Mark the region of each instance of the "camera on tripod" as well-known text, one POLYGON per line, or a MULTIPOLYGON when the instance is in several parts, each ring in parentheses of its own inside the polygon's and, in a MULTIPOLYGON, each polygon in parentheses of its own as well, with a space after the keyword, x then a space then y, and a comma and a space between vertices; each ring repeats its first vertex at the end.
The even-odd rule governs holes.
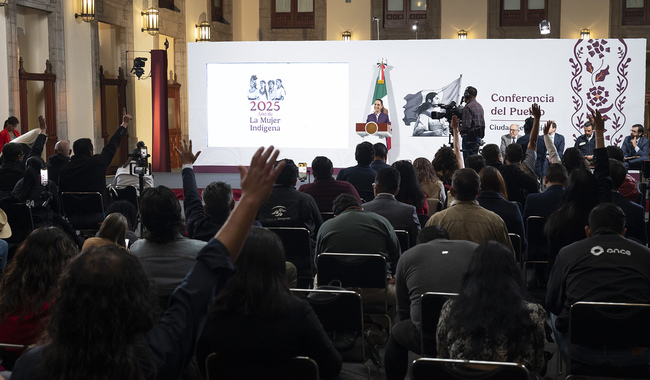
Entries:
POLYGON ((128 155, 135 163, 132 162, 130 169, 131 169, 131 174, 142 175, 150 174, 151 173, 148 161, 150 154, 148 154, 147 149, 143 141, 139 141, 136 146, 136 148, 132 153, 128 155))

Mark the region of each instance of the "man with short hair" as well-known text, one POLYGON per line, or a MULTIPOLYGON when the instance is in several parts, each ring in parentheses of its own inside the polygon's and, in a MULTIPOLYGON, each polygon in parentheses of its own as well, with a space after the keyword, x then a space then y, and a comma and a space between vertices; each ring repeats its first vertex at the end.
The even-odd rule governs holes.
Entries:
POLYGON ((626 137, 622 145, 622 149, 624 153, 626 169, 643 169, 643 161, 648 160, 648 156, 650 147, 650 140, 644 136, 644 127, 640 124, 634 124, 631 129, 631 135, 626 137))
POLYGON ((505 151, 507 146, 517 142, 518 137, 520 130, 518 124, 511 124, 509 128, 509 133, 504 135, 501 137, 500 152, 502 156, 505 156, 505 151))
MULTIPOLYGON (((534 174, 528 174, 521 170, 521 163, 523 156, 521 145, 517 144, 511 144, 506 149, 506 164, 497 167, 501 174, 505 182, 509 201, 514 201, 518 202, 524 206, 527 195, 538 192, 538 183, 534 174)), ((531 152, 529 149, 527 152, 531 152)), ((530 158, 529 154, 527 157, 530 158)))
MULTIPOLYGON (((569 324, 569 313, 571 305, 579 301, 598 302, 648 303, 650 299, 650 249, 624 237, 626 218, 622 210, 613 203, 606 202, 596 206, 590 213, 588 223, 585 227, 587 238, 567 246, 561 249, 553 266, 547 286, 546 304, 551 316, 551 321, 559 348, 567 357, 567 345, 566 336, 569 324)), ((572 348, 572 359, 590 365, 600 365, 606 361, 608 365, 623 366, 647 364, 650 356, 650 351, 644 350, 636 356, 628 350, 604 352, 574 344, 572 348)))
MULTIPOLYGON (((416 246, 403 253, 397 265, 396 282, 397 310, 401 320, 393 326, 385 355, 386 379, 405 379, 408 367, 408 350, 421 355, 421 295, 427 292, 445 292, 457 293, 460 288, 463 276, 479 244, 461 240, 449 240, 449 234, 442 227, 436 226, 424 227, 422 233, 430 236, 431 240, 427 242, 416 246)), ((430 345, 435 348, 435 341, 430 345)))
POLYGON ((298 191, 311 195, 314 199, 321 213, 332 211, 333 200, 340 194, 347 193, 351 194, 359 198, 358 192, 350 182, 335 180, 332 175, 333 173, 333 164, 329 158, 322 156, 316 156, 311 164, 312 170, 314 177, 314 182, 304 184, 299 187, 298 191))
MULTIPOLYGON (((318 231, 322 224, 322 218, 315 200, 308 194, 300 192, 295 189, 298 176, 298 169, 293 160, 289 159, 283 159, 276 163, 284 162, 285 166, 276 180, 272 191, 268 199, 263 203, 258 212, 258 216, 257 220, 265 227, 302 227, 310 230, 310 253, 313 254, 316 244, 316 238, 318 231)), ((308 270, 306 267, 309 260, 305 255, 303 263, 294 263, 300 272, 308 270)))
POLYGON ((59 186, 61 192, 98 192, 102 195, 105 208, 110 204, 111 200, 106 191, 106 171, 111 162, 132 119, 131 115, 127 114, 124 109, 122 123, 115 132, 100 154, 94 154, 93 144, 89 138, 83 138, 76 140, 73 144, 74 155, 71 157, 70 161, 61 167, 59 178, 59 186))
POLYGON ((66 140, 59 140, 55 145, 55 154, 51 155, 48 159, 48 174, 49 180, 57 184, 58 186, 59 177, 61 168, 70 160, 70 154, 72 153, 69 142, 66 140))
POLYGON ((466 104, 463 110, 462 125, 459 131, 462 137, 462 142, 463 156, 465 158, 473 154, 477 154, 479 149, 479 144, 478 129, 485 128, 484 111, 482 106, 476 101, 477 89, 469 85, 465 90, 464 97, 466 104))
POLYGON ((547 217, 552 213, 559 208, 565 191, 564 187, 568 177, 567 169, 561 163, 556 163, 548 166, 544 179, 546 186, 545 192, 529 194, 526 199, 526 203, 524 209, 524 222, 531 216, 538 216, 547 217))
POLYGON ((514 252, 505 222, 495 213, 480 206, 476 200, 480 190, 480 179, 477 173, 471 169, 464 168, 456 171, 452 179, 451 193, 455 200, 450 207, 435 214, 427 221, 426 226, 440 226, 449 232, 451 240, 466 240, 475 242, 479 244, 490 240, 494 240, 503 244, 514 252))
POLYGON ((355 154, 355 158, 358 164, 354 166, 342 169, 335 179, 349 182, 353 185, 362 199, 366 202, 370 201, 375 198, 372 186, 376 173, 377 172, 370 167, 374 157, 374 146, 370 143, 365 141, 356 145, 355 154))
POLYGON ((414 206, 399 201, 394 197, 399 191, 400 187, 400 173, 396 168, 389 167, 380 170, 375 177, 374 190, 375 198, 371 201, 363 204, 362 208, 367 211, 372 211, 386 218, 391 224, 395 230, 405 230, 408 232, 411 246, 415 245, 417 240, 417 236, 421 228, 419 220, 414 206))
POLYGON ((475 170, 477 173, 481 171, 486 165, 486 160, 483 155, 477 154, 476 154, 468 156, 465 160, 465 167, 468 168, 475 170))
POLYGON ((587 121, 583 126, 584 134, 580 136, 576 139, 574 147, 578 148, 583 154, 587 160, 592 161, 594 157, 593 155, 593 151, 595 148, 595 139, 593 136, 593 130, 592 126, 591 121, 587 121))
POLYGON ((647 243, 647 236, 645 218, 645 209, 640 205, 627 199, 620 194, 619 189, 624 182, 627 174, 627 170, 624 164, 617 160, 609 158, 610 170, 610 175, 612 179, 612 202, 621 208, 625 214, 626 218, 625 229, 626 227, 626 238, 632 238, 644 245, 647 243))
POLYGON ((487 166, 492 166, 497 168, 503 164, 503 157, 505 157, 505 154, 501 155, 499 147, 495 144, 486 144, 481 151, 481 155, 485 158, 485 162, 487 166))
POLYGON ((374 153, 374 160, 371 162, 370 167, 377 172, 381 169, 386 168, 391 166, 386 163, 387 159, 387 155, 388 151, 386 145, 380 142, 373 145, 374 153))

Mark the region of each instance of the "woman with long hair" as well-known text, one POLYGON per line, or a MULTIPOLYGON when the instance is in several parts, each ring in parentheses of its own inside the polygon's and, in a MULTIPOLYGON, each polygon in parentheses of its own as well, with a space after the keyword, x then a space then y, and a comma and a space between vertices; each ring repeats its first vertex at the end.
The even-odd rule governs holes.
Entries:
POLYGON ((443 307, 437 329, 437 351, 440 358, 515 362, 524 364, 531 373, 538 373, 544 365, 544 354, 545 334, 544 325, 546 314, 541 305, 525 301, 527 297, 523 284, 522 274, 514 259, 511 251, 498 242, 489 241, 479 246, 464 275, 458 297, 446 302, 443 307))
MULTIPOLYGON (((47 227, 34 230, 20 246, 12 260, 9 264, 0 283, 0 342, 13 344, 30 345, 38 341, 45 328, 45 322, 50 314, 50 307, 55 298, 58 287, 58 279, 67 261, 78 253, 78 249, 63 231, 55 227, 47 227)), ((17 357, 22 354, 22 350, 5 349, 1 352, 2 364, 6 369, 11 369, 17 357)))
POLYGON ((518 234, 522 240, 522 249, 525 249, 527 242, 525 235, 524 223, 520 208, 516 203, 508 201, 506 186, 505 182, 499 170, 491 166, 487 166, 479 172, 481 191, 477 199, 479 205, 499 215, 505 221, 508 232, 518 234))
POLYGON ((417 214, 424 215, 428 215, 428 205, 426 201, 426 197, 420 185, 414 166, 408 161, 404 160, 400 160, 393 163, 392 167, 398 170, 400 174, 400 185, 399 192, 394 196, 398 201, 415 206, 417 214))
POLYGON ((325 379, 335 377, 341 370, 341 358, 322 328, 309 304, 291 295, 285 273, 285 258, 282 243, 273 232, 263 229, 252 229, 249 233, 239 258, 235 264, 238 270, 217 298, 197 346, 197 359, 199 363, 204 363, 207 356, 214 352, 229 360, 244 361, 254 355, 262 365, 287 360, 295 356, 308 356, 317 362, 321 378, 325 379))
POLYGON ((443 184, 450 187, 451 185, 453 173, 460 168, 457 157, 453 148, 443 145, 436 153, 432 161, 432 164, 439 178, 442 180, 443 184))
POLYGON ((84 250, 93 247, 105 245, 116 245, 127 248, 126 240, 125 239, 128 226, 128 221, 121 213, 112 213, 107 216, 100 227, 98 234, 98 236, 87 239, 84 243, 82 250, 84 250))
MULTIPOLYGON (((413 165, 417 175, 419 183, 427 198, 432 198, 437 199, 444 205, 446 201, 446 196, 443 183, 439 178, 430 161, 422 156, 414 160, 413 165)), ((429 209, 430 214, 436 211, 438 211, 429 209)))

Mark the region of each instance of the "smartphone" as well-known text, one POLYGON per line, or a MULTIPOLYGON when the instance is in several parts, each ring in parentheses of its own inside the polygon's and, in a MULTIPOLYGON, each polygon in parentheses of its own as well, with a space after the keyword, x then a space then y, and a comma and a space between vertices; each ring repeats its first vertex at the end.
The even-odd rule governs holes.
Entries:
POLYGON ((307 180, 307 163, 303 162, 300 162, 298 165, 298 177, 301 182, 303 182, 307 180))
POLYGON ((140 153, 141 159, 146 159, 147 157, 147 148, 145 147, 140 149, 140 153))
POLYGON ((40 172, 40 181, 42 186, 47 186, 48 182, 48 170, 46 169, 41 169, 40 172))

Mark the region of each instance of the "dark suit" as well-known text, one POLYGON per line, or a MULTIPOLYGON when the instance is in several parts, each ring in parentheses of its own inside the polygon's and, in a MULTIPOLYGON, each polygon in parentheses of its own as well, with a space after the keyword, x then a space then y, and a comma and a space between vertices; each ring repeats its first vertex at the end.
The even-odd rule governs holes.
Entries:
POLYGON ((525 203, 527 194, 536 193, 538 192, 538 185, 536 179, 522 171, 519 167, 519 163, 514 164, 495 166, 501 174, 506 184, 506 187, 509 200, 518 202, 523 206, 525 203))
POLYGON ((574 146, 580 150, 583 154, 584 156, 593 155, 595 154, 593 152, 595 148, 595 138, 592 133, 591 139, 588 140, 585 135, 582 135, 577 138, 574 146))
POLYGON ((509 133, 502 136, 501 139, 500 147, 500 151, 502 158, 505 158, 505 151, 507 146, 511 144, 516 142, 519 137, 515 137, 514 142, 512 138, 509 133))
POLYGON ((627 230, 625 234, 626 238, 632 238, 645 245, 647 242, 647 236, 644 217, 645 211, 642 206, 623 197, 617 190, 612 193, 612 202, 622 209, 626 216, 626 222, 625 227, 627 230))
POLYGON ((371 211, 384 217, 389 221, 395 230, 406 230, 409 234, 411 246, 415 246, 418 233, 421 228, 414 206, 398 201, 392 194, 382 193, 376 196, 373 201, 363 204, 362 208, 367 211, 371 211))
POLYGON ((369 165, 359 165, 342 169, 337 175, 336 179, 350 182, 355 188, 362 199, 367 202, 374 199, 374 192, 372 185, 375 179, 376 173, 369 165))
POLYGON ((370 165, 371 168, 377 172, 382 169, 384 168, 388 168, 392 167, 385 162, 386 161, 380 160, 374 160, 370 165))
POLYGON ((378 116, 374 113, 371 114, 367 116, 367 118, 366 122, 385 123, 390 124, 390 120, 389 119, 388 114, 381 112, 378 116))
POLYGON ((513 202, 510 202, 504 199, 499 193, 492 191, 481 191, 480 195, 476 198, 480 206, 497 214, 502 218, 506 225, 508 232, 518 234, 522 239, 522 249, 525 250, 527 245, 523 220, 519 206, 513 202))
POLYGON ((625 162, 625 167, 632 169, 642 169, 643 161, 648 160, 648 156, 650 147, 650 140, 644 137, 640 137, 637 142, 638 152, 634 147, 631 141, 631 136, 627 136, 624 140, 622 147, 623 153, 626 158, 637 156, 640 156, 625 162))
POLYGON ((563 186, 558 185, 551 185, 544 192, 535 194, 529 194, 526 200, 524 211, 524 220, 531 216, 538 216, 547 217, 552 213, 559 208, 565 191, 563 186))

